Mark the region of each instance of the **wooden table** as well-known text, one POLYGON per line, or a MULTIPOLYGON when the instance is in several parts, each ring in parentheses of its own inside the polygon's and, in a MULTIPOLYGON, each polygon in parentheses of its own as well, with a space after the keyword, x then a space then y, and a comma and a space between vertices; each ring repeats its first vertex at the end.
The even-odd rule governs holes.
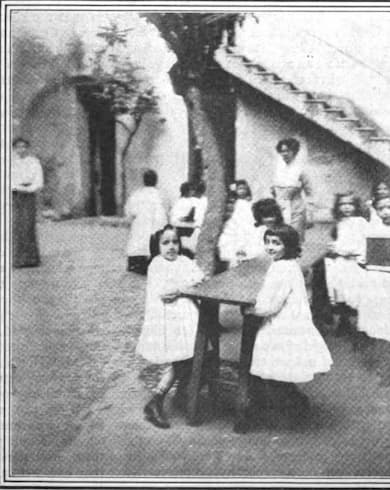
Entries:
MULTIPOLYGON (((195 287, 184 292, 183 296, 198 300, 200 308, 198 327, 195 346, 192 373, 188 393, 187 420, 190 425, 195 425, 199 423, 198 414, 198 404, 202 370, 209 342, 212 348, 208 353, 209 359, 208 369, 210 374, 209 391, 214 403, 216 398, 217 382, 219 371, 219 343, 218 322, 218 311, 220 303, 242 306, 255 304, 257 295, 263 283, 267 271, 271 263, 268 256, 247 261, 234 268, 217 275, 195 287)), ((249 371, 256 332, 260 319, 251 315, 244 315, 240 349, 238 394, 236 402, 236 415, 234 427, 234 432, 245 432, 247 427, 246 415, 248 406, 249 371)), ((305 253, 300 262, 303 270, 307 269, 325 253, 326 241, 322 245, 305 253)))
MULTIPOLYGON (((209 373, 210 378, 209 385, 210 394, 214 403, 216 398, 216 387, 219 371, 219 353, 218 308, 220 303, 242 306, 254 304, 259 291, 271 262, 267 256, 260 259, 253 259, 218 275, 203 283, 186 291, 183 295, 199 301, 199 321, 194 353, 193 366, 188 392, 189 396, 187 411, 188 424, 194 425, 198 423, 198 401, 201 382, 202 367, 204 363, 206 351, 210 342, 212 348, 208 356, 209 360, 209 373)), ((248 400, 249 371, 256 331, 256 324, 260 320, 256 317, 244 315, 241 342, 239 369, 239 381, 236 414, 235 431, 242 432, 246 424, 246 415, 248 400)))

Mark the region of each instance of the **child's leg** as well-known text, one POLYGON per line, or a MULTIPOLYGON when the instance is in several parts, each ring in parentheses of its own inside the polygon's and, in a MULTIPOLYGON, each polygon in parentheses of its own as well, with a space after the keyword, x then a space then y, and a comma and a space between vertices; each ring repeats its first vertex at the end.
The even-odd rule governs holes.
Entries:
POLYGON ((175 407, 181 410, 186 409, 187 399, 187 388, 191 374, 192 368, 192 359, 187 359, 187 360, 175 362, 173 364, 175 381, 178 382, 175 396, 173 400, 175 407))
POLYGON ((169 390, 172 386, 175 380, 175 370, 173 365, 169 365, 164 371, 155 391, 155 395, 151 399, 144 408, 144 412, 147 419, 148 420, 157 427, 162 428, 169 428, 170 426, 169 422, 166 417, 163 411, 163 404, 165 396, 169 390))
POLYGON ((174 366, 175 365, 171 364, 163 371, 162 375, 158 384, 155 390, 156 394, 157 394, 164 397, 168 392, 173 385, 175 380, 175 371, 174 366))
POLYGON ((293 383, 283 383, 285 391, 287 396, 287 400, 284 408, 286 413, 290 415, 294 416, 294 418, 299 417, 304 419, 309 413, 310 409, 310 402, 307 396, 299 390, 297 386, 293 383))

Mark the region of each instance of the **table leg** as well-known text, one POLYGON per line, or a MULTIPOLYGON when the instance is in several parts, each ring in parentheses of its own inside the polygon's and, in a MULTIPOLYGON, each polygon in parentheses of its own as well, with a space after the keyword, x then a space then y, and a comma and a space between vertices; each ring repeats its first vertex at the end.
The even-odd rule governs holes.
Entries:
POLYGON ((208 305, 206 301, 201 301, 200 306, 198 326, 194 352, 193 364, 191 376, 188 389, 188 396, 187 417, 189 425, 195 425, 197 422, 198 401, 201 382, 202 369, 205 353, 207 346, 207 327, 209 315, 208 309, 208 305))
POLYGON ((219 351, 220 353, 219 338, 220 335, 218 331, 219 319, 219 303, 215 303, 210 305, 209 312, 210 310, 208 337, 210 341, 212 349, 209 355, 211 355, 208 376, 208 384, 209 394, 211 399, 213 412, 215 412, 218 395, 218 388, 219 368, 220 362, 219 351))
POLYGON ((239 372, 239 379, 238 396, 236 408, 236 415, 234 428, 234 432, 241 433, 247 432, 248 428, 247 414, 249 399, 248 401, 249 381, 250 376, 249 372, 256 332, 256 325, 258 321, 258 318, 246 314, 243 319, 243 324, 240 355, 239 372))

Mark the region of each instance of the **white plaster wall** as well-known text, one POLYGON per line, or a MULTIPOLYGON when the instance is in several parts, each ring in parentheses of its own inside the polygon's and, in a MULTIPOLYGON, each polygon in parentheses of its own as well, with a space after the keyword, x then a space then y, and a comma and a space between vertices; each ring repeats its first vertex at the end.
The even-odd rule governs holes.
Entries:
POLYGON ((172 92, 160 95, 160 114, 146 114, 138 131, 134 137, 128 152, 126 160, 126 180, 127 196, 142 185, 142 176, 144 171, 149 168, 155 170, 159 176, 158 186, 164 198, 167 210, 179 196, 179 188, 181 183, 188 179, 188 167, 189 149, 187 112, 182 97, 176 95, 172 92))
POLYGON ((379 12, 294 12, 257 12, 258 23, 251 17, 247 18, 237 37, 240 51, 269 70, 274 71, 283 79, 291 81, 302 90, 327 93, 350 99, 383 128, 385 133, 390 134, 390 116, 386 102, 390 97, 390 46, 389 41, 390 19, 389 13, 379 12))
POLYGON ((61 213, 72 212, 76 214, 84 214, 89 194, 89 168, 88 164, 89 152, 88 125, 86 113, 78 101, 74 87, 63 87, 58 91, 46 97, 35 111, 30 114, 26 122, 27 133, 30 137, 33 150, 41 160, 43 167, 50 165, 54 168, 52 176, 50 191, 53 197, 53 204, 56 210, 61 213))
POLYGON ((307 161, 306 170, 313 188, 313 195, 316 206, 315 218, 318 220, 329 219, 335 193, 353 189, 362 200, 368 199, 374 182, 380 177, 390 178, 390 170, 368 158, 321 129, 296 117, 277 103, 261 97, 253 98, 246 96, 238 99, 236 127, 236 178, 243 178, 249 181, 255 200, 265 197, 270 197, 270 188, 273 177, 276 153, 275 146, 280 139, 287 137, 295 137, 300 141, 302 151, 306 153, 307 161))

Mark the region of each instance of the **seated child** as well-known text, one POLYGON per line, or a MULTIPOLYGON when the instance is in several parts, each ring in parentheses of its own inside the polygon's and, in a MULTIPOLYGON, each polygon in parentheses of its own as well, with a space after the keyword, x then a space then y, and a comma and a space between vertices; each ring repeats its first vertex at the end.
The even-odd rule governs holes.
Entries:
MULTIPOLYGON (((390 272, 377 270, 366 270, 364 280, 362 281, 360 298, 358 306, 358 330, 362 331, 371 337, 385 340, 390 342, 390 272)), ((373 205, 380 220, 379 224, 375 222, 371 223, 368 230, 367 235, 370 236, 390 238, 390 193, 380 195, 373 201, 373 205)))
POLYGON ((181 184, 180 189, 181 197, 177 200, 172 209, 170 215, 170 222, 173 226, 180 227, 184 223, 193 222, 194 218, 195 208, 196 204, 196 200, 194 197, 195 190, 193 185, 189 182, 184 182, 186 183, 181 184))
POLYGON ((376 198, 381 196, 386 195, 390 192, 390 188, 386 182, 381 181, 373 186, 372 193, 372 198, 366 203, 368 210, 368 215, 367 217, 369 222, 373 222, 379 224, 382 222, 378 215, 373 203, 376 199, 376 198))
POLYGON ((218 242, 218 251, 220 260, 229 264, 229 268, 237 265, 242 261, 256 256, 252 252, 248 246, 248 237, 252 236, 254 232, 254 217, 252 212, 250 199, 251 195, 250 189, 245 180, 236 181, 236 199, 234 203, 234 208, 231 217, 226 221, 218 242))
POLYGON ((349 327, 356 327, 357 314, 356 310, 360 291, 360 282, 364 273, 359 264, 364 264, 365 258, 366 234, 367 222, 361 215, 360 201, 351 192, 336 194, 333 212, 336 222, 333 235, 333 240, 328 247, 328 255, 325 259, 325 268, 327 288, 330 302, 332 306, 334 327, 337 335, 343 333, 342 321, 349 321, 349 327))

